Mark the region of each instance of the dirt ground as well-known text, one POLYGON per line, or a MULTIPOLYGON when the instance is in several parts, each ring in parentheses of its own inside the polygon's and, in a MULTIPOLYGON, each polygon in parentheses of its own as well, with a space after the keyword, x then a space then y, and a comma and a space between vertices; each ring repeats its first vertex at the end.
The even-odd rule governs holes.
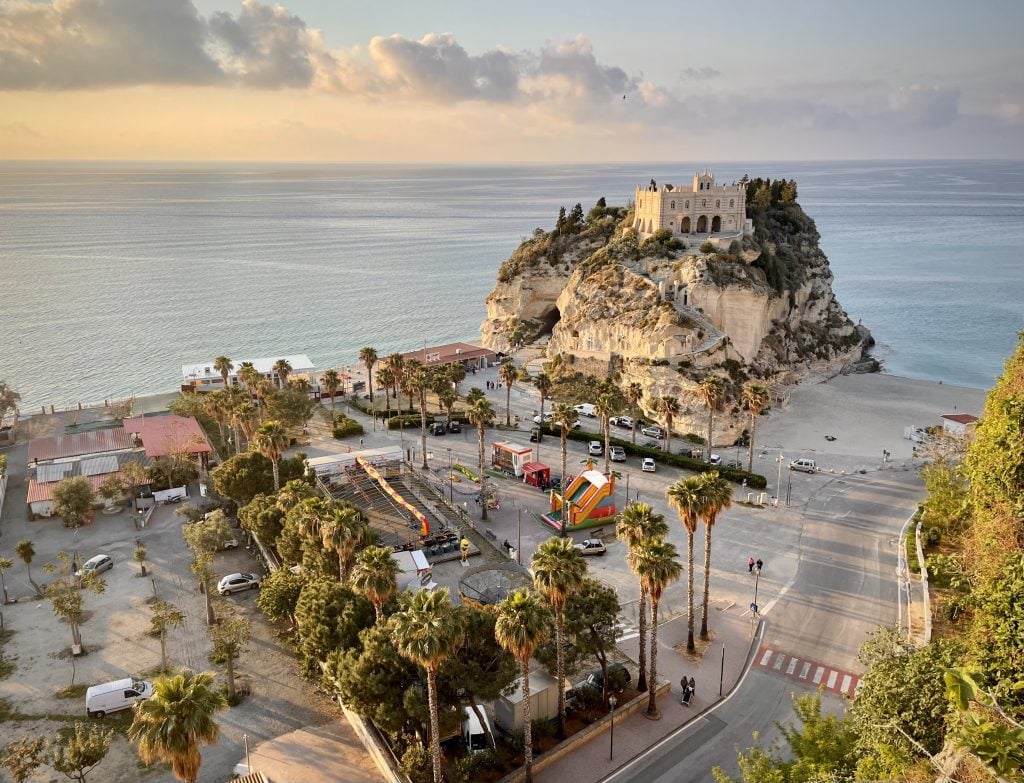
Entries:
MULTIPOLYGON (((148 604, 155 594, 177 606, 187 616, 183 626, 170 632, 167 646, 170 666, 216 672, 218 682, 224 683, 223 671, 209 661, 211 645, 206 625, 204 600, 189 569, 190 559, 181 534, 181 518, 174 515, 176 506, 158 506, 146 528, 138 531, 132 513, 96 514, 94 524, 75 530, 65 529, 59 519, 28 521, 25 511, 27 447, 24 442, 6 450, 11 476, 0 526, 0 556, 12 557, 16 565, 4 574, 9 594, 17 602, 2 607, 3 627, 11 632, 4 646, 4 656, 14 662, 14 671, 0 682, 0 732, 2 745, 26 736, 50 735, 86 713, 81 692, 72 699, 59 699, 56 692, 72 683, 93 684, 129 676, 153 678, 160 664, 160 641, 147 635, 150 618, 148 604), (76 659, 70 655, 71 630, 54 616, 50 602, 36 597, 14 546, 23 537, 34 541, 36 552, 31 574, 40 585, 50 580, 42 565, 54 561, 59 550, 77 554, 81 560, 103 552, 114 558, 114 568, 103 574, 107 587, 101 595, 85 594, 86 620, 80 629, 86 654, 76 659), (144 579, 132 557, 137 539, 147 548, 147 575, 144 579)), ((217 715, 222 732, 218 744, 203 749, 202 780, 229 780, 234 766, 245 758, 244 737, 251 748, 303 728, 327 727, 347 740, 340 760, 366 780, 379 779, 379 773, 334 704, 298 676, 294 658, 256 608, 256 590, 216 599, 219 613, 229 608, 252 619, 252 640, 236 665, 238 681, 252 692, 241 704, 217 715)), ((116 738, 109 755, 93 775, 98 780, 144 780, 162 783, 175 779, 164 764, 145 770, 122 733, 116 738)), ((214 566, 217 577, 237 571, 259 571, 258 562, 246 549, 217 553, 214 566)), ((30 779, 34 783, 58 779, 56 773, 45 767, 30 779)), ((126 712, 103 719, 123 728, 128 724, 126 712)))

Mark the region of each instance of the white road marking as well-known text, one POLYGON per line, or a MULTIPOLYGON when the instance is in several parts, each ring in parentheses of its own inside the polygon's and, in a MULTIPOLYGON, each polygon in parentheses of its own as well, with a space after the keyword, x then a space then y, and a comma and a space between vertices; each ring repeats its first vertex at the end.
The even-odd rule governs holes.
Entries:
POLYGON ((761 658, 759 665, 763 666, 767 666, 770 659, 774 651, 770 649, 766 649, 764 653, 761 658))
POLYGON ((799 659, 795 658, 791 658, 789 665, 786 671, 786 675, 789 676, 793 674, 798 663, 799 663, 799 659))
POLYGON ((826 687, 830 689, 834 688, 836 682, 838 677, 838 671, 831 670, 826 687))
POLYGON ((798 679, 806 679, 809 672, 811 666, 810 662, 805 662, 802 667, 801 672, 798 679))
POLYGON ((778 671, 781 670, 782 666, 786 659, 786 655, 783 653, 778 653, 773 669, 778 671))
POLYGON ((826 667, 818 666, 812 681, 815 685, 821 684, 820 683, 826 667))
POLYGON ((843 677, 840 689, 840 693, 847 694, 849 690, 852 681, 852 677, 848 674, 843 677))

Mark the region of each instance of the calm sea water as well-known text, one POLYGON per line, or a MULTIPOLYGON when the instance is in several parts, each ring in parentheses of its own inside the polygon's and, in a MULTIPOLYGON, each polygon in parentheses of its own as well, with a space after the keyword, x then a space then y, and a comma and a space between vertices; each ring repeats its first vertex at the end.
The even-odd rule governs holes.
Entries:
POLYGON ((237 358, 306 352, 319 368, 355 362, 359 347, 373 345, 382 353, 476 337, 498 266, 535 227, 550 228, 560 205, 627 202, 637 182, 685 182, 695 168, 710 165, 722 181, 744 175, 796 178, 802 205, 817 222, 835 277, 834 290, 850 316, 872 328, 888 372, 976 387, 992 385, 1024 324, 1024 162, 940 162, 713 164, 702 162, 578 166, 182 165, 146 164, 0 164, 0 377, 21 391, 26 408, 177 389, 181 364, 225 354, 237 358))

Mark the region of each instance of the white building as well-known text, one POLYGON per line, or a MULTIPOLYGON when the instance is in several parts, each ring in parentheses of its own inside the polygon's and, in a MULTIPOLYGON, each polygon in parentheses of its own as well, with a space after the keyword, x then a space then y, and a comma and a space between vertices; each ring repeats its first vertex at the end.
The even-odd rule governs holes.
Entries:
MULTIPOLYGON (((228 377, 228 385, 239 385, 238 373, 244 364, 251 363, 258 372, 277 386, 281 385, 273 366, 282 359, 288 362, 292 369, 288 375, 288 380, 304 377, 314 386, 314 366, 308 356, 300 354, 269 357, 247 360, 232 361, 234 366, 228 377)), ((214 368, 212 360, 200 363, 182 365, 182 391, 209 392, 224 388, 222 375, 214 368)))
POLYGON ((695 241, 712 240, 715 244, 728 245, 731 241, 741 239, 743 235, 752 233, 752 222, 746 218, 746 186, 743 182, 719 186, 715 181, 714 174, 706 170, 693 176, 692 187, 688 189, 666 184, 659 188, 653 180, 646 186, 638 185, 636 189, 634 226, 640 239, 645 239, 661 229, 670 229, 675 236, 689 238, 695 241))
POLYGON ((941 416, 943 431, 957 435, 966 435, 978 420, 978 417, 968 414, 946 414, 941 416))

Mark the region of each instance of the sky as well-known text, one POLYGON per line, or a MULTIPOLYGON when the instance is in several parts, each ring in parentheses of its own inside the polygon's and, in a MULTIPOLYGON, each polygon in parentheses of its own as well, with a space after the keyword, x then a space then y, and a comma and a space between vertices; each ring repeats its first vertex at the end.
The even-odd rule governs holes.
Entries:
POLYGON ((279 4, 242 0, 0 0, 0 159, 221 160, 405 162, 565 162, 679 160, 774 160, 948 158, 1021 158, 1024 147, 1024 4, 1018 0, 793 0, 709 2, 533 0, 499 3, 488 0, 293 0, 279 4))

